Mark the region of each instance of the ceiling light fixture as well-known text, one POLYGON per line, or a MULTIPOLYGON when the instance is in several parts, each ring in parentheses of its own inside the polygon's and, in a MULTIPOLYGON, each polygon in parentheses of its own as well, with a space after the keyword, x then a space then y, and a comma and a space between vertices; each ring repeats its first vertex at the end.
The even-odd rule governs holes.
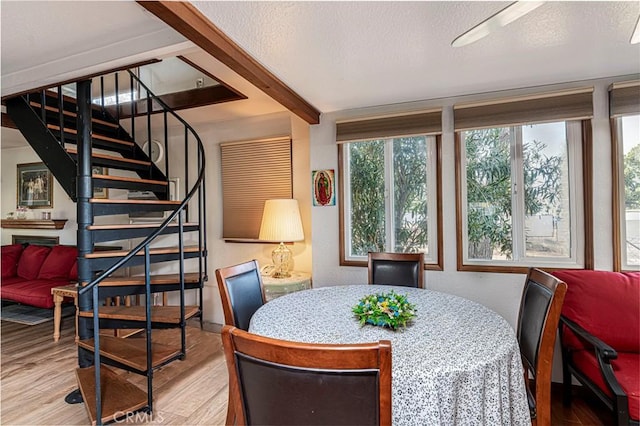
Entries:
POLYGON ((640 43, 640 16, 639 16, 635 26, 635 28, 631 37, 630 42, 631 44, 635 44, 640 43))
POLYGON ((453 40, 451 44, 454 47, 459 47, 467 45, 482 39, 493 31, 501 27, 505 26, 537 8, 545 3, 544 1, 516 1, 498 12, 453 40))

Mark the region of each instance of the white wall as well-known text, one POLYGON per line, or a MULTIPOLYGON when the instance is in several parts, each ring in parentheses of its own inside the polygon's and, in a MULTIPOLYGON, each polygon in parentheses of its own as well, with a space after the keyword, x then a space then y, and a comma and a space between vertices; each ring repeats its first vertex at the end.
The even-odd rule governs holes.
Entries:
MULTIPOLYGON (((425 271, 425 288, 462 296, 487 306, 502 316, 515 328, 525 276, 521 274, 461 272, 456 270, 455 189, 455 168, 453 122, 453 105, 458 102, 488 99, 576 87, 594 86, 593 144, 594 158, 593 176, 594 232, 595 241, 594 248, 596 269, 611 270, 613 266, 611 192, 611 142, 609 130, 608 103, 608 87, 611 82, 627 80, 629 76, 572 83, 489 94, 432 100, 328 113, 322 115, 320 124, 311 127, 311 169, 335 169, 338 174, 338 152, 335 140, 335 121, 358 117, 374 116, 439 107, 443 108, 442 160, 443 187, 442 191, 444 271, 425 271)), ((317 287, 367 282, 367 267, 339 266, 339 206, 326 207, 312 207, 313 257, 313 285, 317 287)), ((557 368, 553 378, 559 382, 560 378, 557 368)), ((336 188, 339 196, 341 188, 336 188)), ((555 363, 560 364, 557 356, 555 363)))

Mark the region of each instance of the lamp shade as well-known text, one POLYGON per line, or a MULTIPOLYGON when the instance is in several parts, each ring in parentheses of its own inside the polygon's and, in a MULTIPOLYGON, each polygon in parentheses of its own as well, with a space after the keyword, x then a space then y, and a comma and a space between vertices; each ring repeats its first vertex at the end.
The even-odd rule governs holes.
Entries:
POLYGON ((259 235, 259 239, 264 241, 283 242, 303 241, 304 236, 299 208, 297 200, 293 199, 271 199, 265 201, 265 203, 259 235))

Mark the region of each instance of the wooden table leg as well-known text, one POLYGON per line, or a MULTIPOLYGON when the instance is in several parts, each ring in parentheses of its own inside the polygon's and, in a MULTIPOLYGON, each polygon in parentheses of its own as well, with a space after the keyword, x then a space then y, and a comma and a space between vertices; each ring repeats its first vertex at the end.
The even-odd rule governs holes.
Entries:
POLYGON ((54 342, 58 342, 60 335, 61 313, 61 305, 64 298, 62 295, 57 294, 53 294, 54 308, 54 335, 53 333, 54 342))

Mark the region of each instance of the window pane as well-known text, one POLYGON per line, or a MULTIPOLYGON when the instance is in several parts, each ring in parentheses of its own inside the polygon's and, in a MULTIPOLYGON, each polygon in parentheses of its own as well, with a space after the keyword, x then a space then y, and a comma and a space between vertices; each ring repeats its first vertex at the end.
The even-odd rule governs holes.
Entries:
POLYGON ((624 217, 625 235, 623 235, 623 249, 626 259, 626 266, 636 266, 640 265, 640 115, 621 117, 623 148, 624 194, 624 217))
POLYGON ((349 218, 351 234, 351 256, 366 256, 369 251, 384 251, 385 243, 385 214, 384 191, 384 140, 375 140, 348 144, 349 157, 350 185, 351 192, 349 201, 351 214, 349 218))
POLYGON ((568 162, 566 128, 564 122, 522 126, 523 147, 525 230, 525 257, 547 257, 566 258, 570 257, 571 240, 570 227, 571 229, 569 194, 569 166, 568 162))
POLYGON ((425 137, 407 137, 393 139, 393 168, 394 172, 393 191, 394 196, 393 213, 393 225, 395 241, 393 252, 424 252, 428 254, 427 193, 427 146, 425 137))
POLYGON ((513 138, 512 129, 508 128, 493 128, 463 132, 466 152, 468 250, 468 259, 510 259, 512 252, 512 210, 511 193, 512 181, 511 176, 510 145, 513 138))

